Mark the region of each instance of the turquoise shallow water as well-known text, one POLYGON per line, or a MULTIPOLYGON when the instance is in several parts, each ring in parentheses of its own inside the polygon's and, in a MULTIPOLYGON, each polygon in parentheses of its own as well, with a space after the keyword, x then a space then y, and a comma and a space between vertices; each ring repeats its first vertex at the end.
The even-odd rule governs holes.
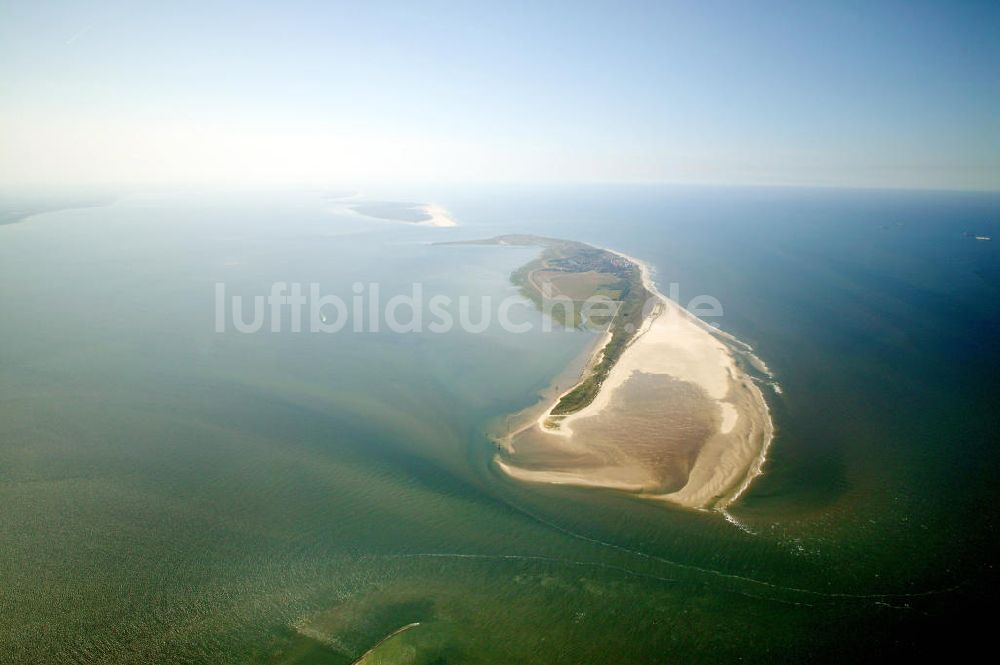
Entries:
MULTIPOLYGON (((398 640, 413 662, 556 662, 771 661, 778 656, 832 660, 930 649, 944 631, 972 640, 961 628, 993 600, 996 538, 998 263, 995 242, 975 241, 964 232, 997 236, 998 196, 971 194, 597 187, 552 189, 494 188, 374 193, 399 200, 430 200, 447 206, 463 226, 453 229, 419 228, 338 214, 320 193, 133 196, 108 207, 50 212, 0 230, 0 606, 0 657, 15 662, 349 662, 399 626, 421 622, 398 640), (509 273, 533 255, 530 249, 429 245, 517 231, 567 237, 617 249, 653 263, 661 290, 676 281, 682 298, 713 294, 726 309, 717 325, 752 344, 775 372, 784 394, 769 393, 778 431, 765 474, 732 512, 754 532, 746 534, 713 514, 670 509, 601 491, 519 485, 495 472, 487 430, 532 401, 591 341, 585 333, 390 334, 214 333, 214 284, 225 281, 230 294, 264 295, 274 281, 316 282, 349 301, 353 282, 378 283, 387 298, 419 280, 429 294, 510 296, 509 273)), ((518 315, 537 324, 540 315, 523 308, 518 315)))

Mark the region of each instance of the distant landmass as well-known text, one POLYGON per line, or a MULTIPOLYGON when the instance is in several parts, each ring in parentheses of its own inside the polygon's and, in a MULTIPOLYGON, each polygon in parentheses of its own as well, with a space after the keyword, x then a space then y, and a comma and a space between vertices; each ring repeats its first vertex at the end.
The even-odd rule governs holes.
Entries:
POLYGON ((117 197, 105 196, 85 196, 69 198, 65 197, 39 197, 5 197, 0 204, 0 226, 19 223, 39 214, 61 210, 104 206, 112 204, 117 197))
POLYGON ((397 202, 370 202, 354 204, 347 207, 354 212, 372 218, 429 226, 444 227, 452 227, 457 225, 448 212, 439 206, 428 204, 397 202))

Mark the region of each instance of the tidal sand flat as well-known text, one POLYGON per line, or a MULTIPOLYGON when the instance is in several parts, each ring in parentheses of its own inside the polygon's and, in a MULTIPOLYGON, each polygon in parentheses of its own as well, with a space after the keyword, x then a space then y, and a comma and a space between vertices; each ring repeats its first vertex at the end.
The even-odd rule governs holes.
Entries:
MULTIPOLYGON (((526 236, 505 236, 488 241, 498 244, 534 244, 543 247, 542 257, 515 273, 514 280, 540 305, 559 294, 577 301, 599 292, 619 306, 592 351, 581 375, 572 386, 515 418, 517 424, 497 438, 502 445, 496 461, 501 470, 519 480, 617 489, 689 507, 726 509, 760 472, 774 430, 767 404, 749 371, 766 371, 766 366, 739 341, 712 328, 657 291, 651 280, 648 266, 633 258, 578 243, 526 236)), ((581 325, 576 318, 567 324, 581 325)))

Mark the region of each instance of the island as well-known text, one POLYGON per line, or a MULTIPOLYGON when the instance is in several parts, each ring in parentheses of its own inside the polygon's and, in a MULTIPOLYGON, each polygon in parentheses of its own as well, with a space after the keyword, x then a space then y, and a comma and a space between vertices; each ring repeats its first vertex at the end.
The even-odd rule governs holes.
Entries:
POLYGON ((348 206, 349 210, 360 215, 371 218, 420 225, 438 227, 452 227, 458 225, 444 208, 438 205, 430 204, 384 201, 375 201, 353 204, 348 206))
POLYGON ((726 510, 761 472, 774 431, 770 410, 758 383, 779 389, 769 369, 747 344, 699 319, 656 289, 648 266, 635 258, 580 242, 528 235, 507 235, 472 243, 540 247, 540 256, 514 272, 511 279, 529 299, 563 325, 595 330, 595 341, 565 390, 555 384, 537 405, 511 417, 495 438, 498 448, 496 466, 510 476, 523 481, 587 486, 618 490, 691 508, 716 509, 735 522, 726 510), (612 308, 593 308, 599 315, 586 316, 586 304, 611 303, 612 308))

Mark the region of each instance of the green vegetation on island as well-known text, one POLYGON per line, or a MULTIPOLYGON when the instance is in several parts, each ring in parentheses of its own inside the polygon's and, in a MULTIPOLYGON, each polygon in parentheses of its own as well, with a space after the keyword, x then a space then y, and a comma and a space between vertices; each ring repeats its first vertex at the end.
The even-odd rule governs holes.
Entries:
POLYGON ((579 242, 528 235, 506 235, 466 244, 490 244, 520 246, 537 246, 544 249, 541 255, 513 273, 512 282, 542 310, 565 326, 605 329, 611 335, 598 362, 589 368, 585 377, 571 390, 562 396, 551 412, 555 416, 567 415, 583 409, 594 400, 606 378, 642 324, 645 305, 652 295, 643 284, 641 269, 636 263, 616 253, 579 242), (587 304, 602 300, 608 304, 609 308, 594 307, 589 315, 587 304), (611 315, 603 314, 610 309, 611 315))

